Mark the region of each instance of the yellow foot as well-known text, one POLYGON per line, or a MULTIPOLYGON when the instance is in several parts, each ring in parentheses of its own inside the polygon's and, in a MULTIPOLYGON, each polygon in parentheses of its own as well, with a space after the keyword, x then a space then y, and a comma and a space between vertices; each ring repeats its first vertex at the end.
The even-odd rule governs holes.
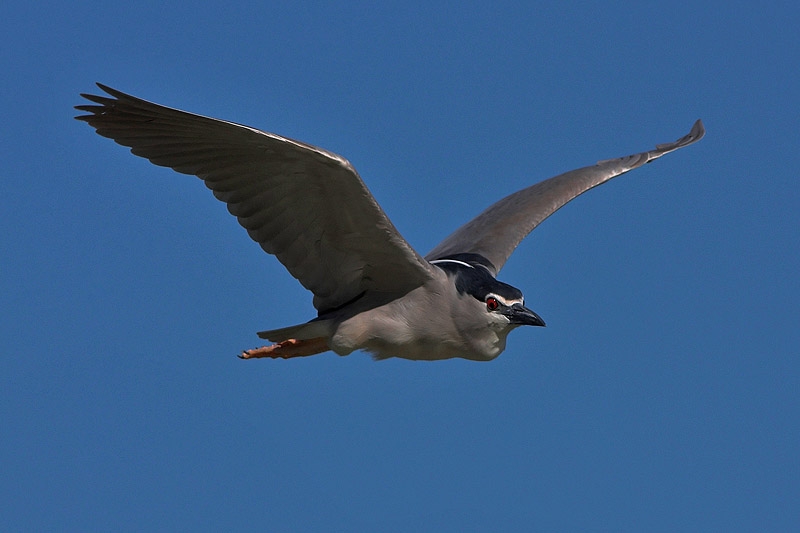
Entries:
POLYGON ((275 359, 280 358, 286 359, 290 358, 307 356, 317 354, 326 351, 330 349, 324 337, 305 340, 289 339, 273 345, 244 351, 238 356, 242 359, 263 358, 271 358, 275 359))

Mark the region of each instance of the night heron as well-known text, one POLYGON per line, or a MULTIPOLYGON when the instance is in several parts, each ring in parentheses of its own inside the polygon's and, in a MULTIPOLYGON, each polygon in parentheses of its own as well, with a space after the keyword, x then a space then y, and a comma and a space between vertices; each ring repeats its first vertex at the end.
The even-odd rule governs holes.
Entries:
POLYGON ((81 95, 95 104, 75 107, 89 114, 75 117, 90 124, 102 136, 108 137, 155 164, 200 177, 264 251, 274 255, 302 285, 313 293, 318 316, 305 324, 257 333, 275 344, 242 352, 240 358, 286 358, 311 355, 331 350, 342 356, 363 349, 380 359, 395 357, 417 360, 436 360, 458 357, 480 361, 493 360, 504 350, 508 333, 520 325, 544 326, 544 320, 525 306, 521 291, 495 278, 520 241, 553 212, 583 192, 672 151, 693 144, 705 134, 699 119, 686 136, 651 150, 564 173, 505 197, 450 235, 423 258, 400 235, 349 162, 338 155, 307 144, 231 122, 209 118, 158 105, 98 84, 109 96, 81 95))

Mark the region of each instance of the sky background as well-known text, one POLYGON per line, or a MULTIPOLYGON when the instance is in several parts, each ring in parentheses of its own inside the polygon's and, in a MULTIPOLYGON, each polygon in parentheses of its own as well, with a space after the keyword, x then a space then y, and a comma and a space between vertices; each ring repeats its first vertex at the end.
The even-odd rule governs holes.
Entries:
POLYGON ((4 2, 0 8, 2 131, 0 150, 0 352, 0 525, 3 530, 550 531, 797 530, 800 526, 800 202, 799 9, 794 2, 559 2, 404 2, 228 2, 218 7, 194 2, 4 2), (96 92, 95 80, 164 105, 247 124, 317 145, 349 158, 402 234, 423 253, 494 200, 552 175, 676 140, 700 117, 708 129, 704 140, 585 194, 548 219, 517 250, 500 274, 549 325, 512 332, 505 352, 492 363, 373 361, 363 352, 284 361, 236 359, 239 350, 261 345, 255 331, 303 322, 315 316, 308 293, 253 242, 199 180, 151 165, 72 119, 79 92, 96 92))

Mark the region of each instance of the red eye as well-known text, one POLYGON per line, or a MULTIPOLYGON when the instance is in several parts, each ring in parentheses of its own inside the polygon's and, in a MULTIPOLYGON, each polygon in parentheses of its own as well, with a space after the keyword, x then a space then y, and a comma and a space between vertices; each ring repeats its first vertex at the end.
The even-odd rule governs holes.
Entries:
POLYGON ((486 304, 487 308, 489 311, 493 311, 497 310, 500 306, 500 305, 497 299, 493 297, 488 297, 486 300, 486 304))

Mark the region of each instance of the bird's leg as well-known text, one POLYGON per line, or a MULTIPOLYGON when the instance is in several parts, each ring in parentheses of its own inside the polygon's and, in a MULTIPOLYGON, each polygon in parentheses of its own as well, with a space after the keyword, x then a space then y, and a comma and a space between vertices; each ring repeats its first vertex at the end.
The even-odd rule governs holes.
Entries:
POLYGON ((243 359, 260 358, 281 358, 286 359, 296 357, 300 357, 313 355, 330 350, 327 340, 323 337, 304 340, 290 339, 271 345, 244 351, 238 356, 243 359))

